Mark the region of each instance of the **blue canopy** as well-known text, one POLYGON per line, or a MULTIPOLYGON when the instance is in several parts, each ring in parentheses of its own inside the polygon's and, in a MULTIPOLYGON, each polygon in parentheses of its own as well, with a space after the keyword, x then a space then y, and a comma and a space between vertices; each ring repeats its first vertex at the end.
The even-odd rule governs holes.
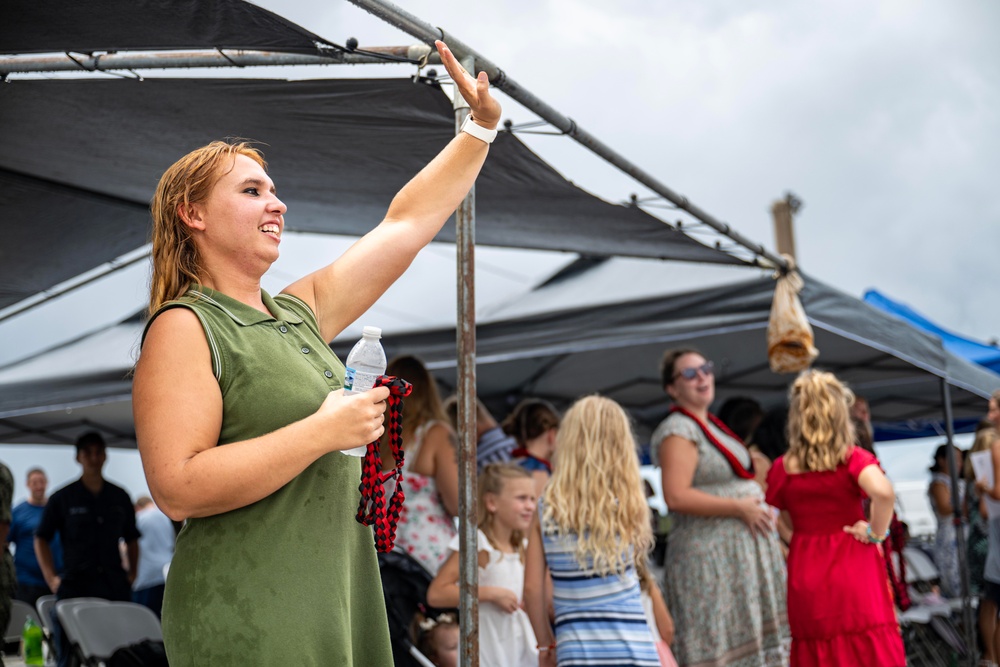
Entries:
POLYGON ((1000 374, 1000 348, 966 338, 942 328, 905 304, 893 300, 876 290, 870 289, 862 296, 865 302, 922 330, 939 336, 946 350, 963 358, 990 369, 1000 374))

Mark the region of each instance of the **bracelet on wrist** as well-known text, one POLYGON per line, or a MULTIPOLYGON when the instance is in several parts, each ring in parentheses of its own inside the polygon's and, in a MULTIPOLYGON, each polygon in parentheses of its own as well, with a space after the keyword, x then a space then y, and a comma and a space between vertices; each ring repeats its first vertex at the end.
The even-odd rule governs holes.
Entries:
POLYGON ((550 651, 556 649, 556 645, 557 644, 553 643, 545 646, 537 645, 536 648, 539 652, 550 651))
POLYGON ((866 529, 866 536, 872 543, 877 544, 881 544, 885 542, 889 535, 889 530, 887 529, 884 534, 880 537, 874 534, 869 523, 866 529))
POLYGON ((492 144, 498 133, 496 129, 488 129, 475 122, 471 113, 463 123, 460 130, 488 144, 492 144))

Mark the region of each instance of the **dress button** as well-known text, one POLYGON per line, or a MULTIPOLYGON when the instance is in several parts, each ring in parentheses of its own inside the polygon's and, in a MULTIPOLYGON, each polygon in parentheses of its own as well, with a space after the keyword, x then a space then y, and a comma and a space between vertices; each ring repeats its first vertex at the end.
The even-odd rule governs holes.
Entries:
POLYGON ((334 376, 333 375, 332 371, 328 370, 327 369, 324 373, 324 374, 327 378, 331 378, 334 376))
POLYGON ((303 347, 302 346, 301 351, 303 354, 308 354, 310 351, 308 347, 303 347))
POLYGON ((285 332, 286 334, 288 330, 286 326, 282 325, 283 326, 279 326, 279 331, 284 334, 285 332))

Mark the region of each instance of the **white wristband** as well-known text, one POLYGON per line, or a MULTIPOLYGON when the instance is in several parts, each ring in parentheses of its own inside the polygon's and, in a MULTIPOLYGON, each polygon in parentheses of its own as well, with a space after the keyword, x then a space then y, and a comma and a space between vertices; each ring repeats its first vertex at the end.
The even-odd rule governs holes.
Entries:
POLYGON ((496 137, 498 132, 496 129, 488 129, 474 122, 471 115, 466 117, 461 127, 461 131, 466 133, 488 144, 492 143, 496 137))

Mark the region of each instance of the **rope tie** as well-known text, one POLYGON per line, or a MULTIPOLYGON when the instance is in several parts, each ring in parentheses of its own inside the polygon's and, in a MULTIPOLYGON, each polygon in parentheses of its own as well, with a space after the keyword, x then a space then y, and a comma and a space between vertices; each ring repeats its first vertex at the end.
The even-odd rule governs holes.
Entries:
POLYGON ((362 463, 361 482, 359 486, 361 497, 356 520, 363 525, 374 526, 374 539, 377 552, 389 553, 393 548, 397 525, 405 496, 402 486, 404 455, 402 444, 402 399, 411 393, 412 385, 401 378, 390 376, 381 376, 375 381, 374 387, 387 386, 391 392, 387 400, 388 422, 386 429, 395 463, 395 469, 384 473, 379 440, 369 443, 362 463), (385 499, 385 482, 394 476, 396 484, 387 509, 385 499))

